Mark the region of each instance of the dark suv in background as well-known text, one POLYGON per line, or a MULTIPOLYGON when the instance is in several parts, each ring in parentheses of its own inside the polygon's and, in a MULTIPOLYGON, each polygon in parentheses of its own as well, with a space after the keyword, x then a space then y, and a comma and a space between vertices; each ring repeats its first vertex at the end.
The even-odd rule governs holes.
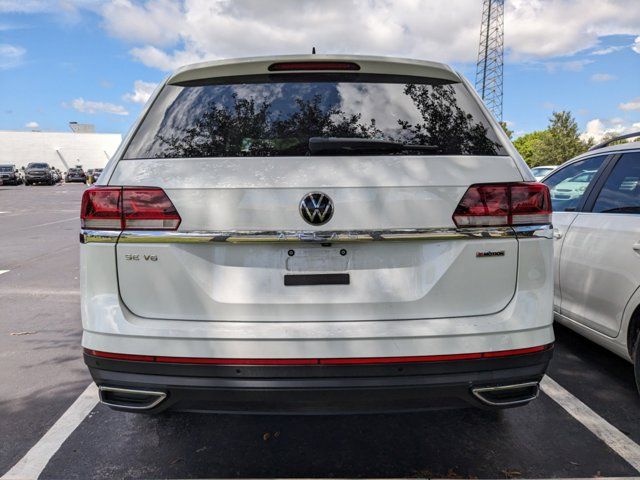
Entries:
POLYGON ((24 174, 24 179, 25 185, 30 185, 38 183, 52 185, 56 182, 55 181, 50 164, 44 163, 29 163, 26 168, 24 174))
POLYGON ((14 164, 0 164, 0 185, 18 185, 22 183, 22 179, 19 172, 14 164))
POLYGON ((81 167, 73 167, 68 170, 64 181, 68 183, 73 182, 82 182, 82 183, 86 182, 87 178, 85 173, 81 167))

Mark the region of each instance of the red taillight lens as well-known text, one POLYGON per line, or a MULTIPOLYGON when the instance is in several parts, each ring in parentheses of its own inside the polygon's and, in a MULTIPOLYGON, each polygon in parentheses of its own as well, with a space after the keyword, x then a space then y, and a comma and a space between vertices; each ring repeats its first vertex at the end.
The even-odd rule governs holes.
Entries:
POLYGON ((171 201, 163 190, 159 188, 124 188, 123 193, 124 230, 173 230, 177 229, 181 221, 180 217, 171 201))
POLYGON ((283 62, 271 64, 268 68, 269 71, 316 71, 339 70, 356 71, 360 70, 360 66, 358 64, 351 62, 311 61, 313 62, 283 62))
POLYGON ((511 223, 514 225, 526 225, 550 223, 552 210, 549 190, 547 186, 541 183, 525 183, 511 186, 511 223))
POLYGON ((150 187, 137 188, 133 187, 93 187, 86 190, 83 195, 81 211, 81 227, 88 229, 117 230, 176 230, 182 220, 171 201, 162 189, 150 187))
POLYGON ((509 183, 505 184, 480 184, 469 187, 456 209, 453 216, 454 223, 459 227, 503 226, 522 225, 547 224, 551 222, 551 202, 548 187, 540 183, 509 183))
POLYGON ((81 227, 87 229, 116 230, 121 230, 122 226, 121 201, 121 195, 122 189, 119 187, 94 187, 86 190, 83 195, 81 206, 81 227))

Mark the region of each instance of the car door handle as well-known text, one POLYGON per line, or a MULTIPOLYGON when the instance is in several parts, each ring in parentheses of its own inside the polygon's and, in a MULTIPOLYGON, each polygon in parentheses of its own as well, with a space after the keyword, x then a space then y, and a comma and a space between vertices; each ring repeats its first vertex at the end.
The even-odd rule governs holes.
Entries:
POLYGON ((563 236, 562 231, 561 233, 558 229, 554 229, 553 232, 553 238, 557 240, 562 238, 563 236))

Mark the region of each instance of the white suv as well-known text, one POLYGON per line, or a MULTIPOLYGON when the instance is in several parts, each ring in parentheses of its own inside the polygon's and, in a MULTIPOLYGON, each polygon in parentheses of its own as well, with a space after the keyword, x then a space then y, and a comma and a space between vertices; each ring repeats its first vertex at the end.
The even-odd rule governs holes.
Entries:
POLYGON ((400 411, 469 404, 496 408, 525 404, 534 398, 552 353, 552 238, 548 187, 538 183, 468 83, 446 65, 421 61, 370 57, 305 55, 210 62, 182 68, 164 82, 94 187, 85 192, 82 205, 81 262, 84 359, 101 391, 102 401, 115 409, 155 413, 167 409, 225 412, 316 413, 400 411))
MULTIPOLYGON (((543 180, 551 189, 555 245, 555 316, 558 321, 635 364, 636 383, 640 389, 640 142, 607 147, 603 144, 566 163, 543 180)), ((640 132, 621 137, 640 136, 640 132)))

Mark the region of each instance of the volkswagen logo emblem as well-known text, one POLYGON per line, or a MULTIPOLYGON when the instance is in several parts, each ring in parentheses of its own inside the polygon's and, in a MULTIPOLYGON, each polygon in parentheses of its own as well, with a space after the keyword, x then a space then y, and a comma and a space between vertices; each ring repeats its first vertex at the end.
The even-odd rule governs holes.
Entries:
POLYGON ((301 199, 299 206, 299 210, 302 217, 306 222, 312 225, 322 225, 326 223, 332 218, 334 211, 333 202, 329 196, 321 192, 310 192, 301 199))

